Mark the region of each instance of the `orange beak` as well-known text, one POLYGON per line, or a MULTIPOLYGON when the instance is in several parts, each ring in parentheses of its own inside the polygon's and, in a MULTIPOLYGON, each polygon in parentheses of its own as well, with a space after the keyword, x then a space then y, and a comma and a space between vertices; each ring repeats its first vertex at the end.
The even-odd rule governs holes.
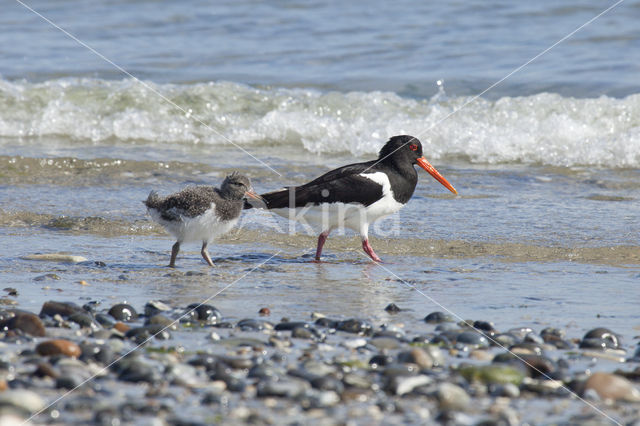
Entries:
POLYGON ((245 196, 249 197, 262 202, 266 204, 263 198, 262 197, 251 190, 245 192, 245 196))
POLYGON ((455 188, 436 170, 424 157, 421 157, 416 160, 419 166, 421 167, 444 186, 452 192, 452 193, 457 194, 457 192, 455 188))

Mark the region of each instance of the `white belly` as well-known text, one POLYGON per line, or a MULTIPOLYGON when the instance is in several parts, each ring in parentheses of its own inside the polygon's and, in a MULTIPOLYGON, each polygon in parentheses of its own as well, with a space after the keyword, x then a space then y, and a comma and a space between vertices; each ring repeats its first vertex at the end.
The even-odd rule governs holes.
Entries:
POLYGON ((369 225, 377 220, 399 211, 404 206, 394 199, 387 176, 383 173, 377 172, 362 175, 382 185, 382 198, 369 206, 365 206, 357 203, 351 203, 347 204, 338 202, 332 203, 325 203, 318 205, 309 205, 295 209, 286 208, 269 210, 279 215, 312 227, 321 231, 344 228, 348 228, 360 233, 363 237, 367 237, 369 225))
POLYGON ((238 222, 238 217, 229 221, 220 221, 215 214, 215 205, 212 204, 212 207, 203 214, 192 218, 181 215, 181 220, 176 220, 168 221, 163 219, 158 211, 149 208, 149 212, 153 219, 162 226, 181 243, 192 242, 197 241, 210 243, 213 239, 229 232, 238 222))

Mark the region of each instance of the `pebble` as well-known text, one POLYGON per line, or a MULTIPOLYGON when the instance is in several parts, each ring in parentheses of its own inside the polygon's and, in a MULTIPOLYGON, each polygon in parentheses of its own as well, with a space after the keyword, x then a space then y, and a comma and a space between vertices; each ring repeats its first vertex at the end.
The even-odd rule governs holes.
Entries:
POLYGON ((33 254, 19 257, 24 260, 47 261, 65 263, 75 263, 84 262, 88 260, 81 256, 65 254, 61 253, 50 253, 48 254, 33 254))
POLYGON ((137 343, 142 343, 148 340, 152 337, 159 340, 167 340, 171 338, 170 334, 166 327, 156 324, 146 326, 133 328, 126 332, 125 337, 133 339, 137 343))
POLYGON ((583 346, 585 341, 590 342, 599 341, 603 344, 605 348, 616 349, 618 348, 620 344, 618 335, 606 328, 596 328, 591 330, 585 334, 582 341, 580 345, 581 348, 590 346, 583 346))
POLYGON ((541 355, 531 354, 519 354, 515 355, 511 352, 507 352, 496 356, 493 360, 494 363, 506 363, 514 365, 520 365, 527 369, 530 377, 546 377, 552 374, 557 370, 557 366, 555 362, 549 358, 541 355))
POLYGON ((60 276, 54 273, 49 273, 47 274, 41 275, 34 278, 33 280, 39 282, 43 281, 54 280, 58 281, 62 279, 61 278, 60 276))
POLYGON ((187 307, 187 314, 185 318, 202 322, 208 324, 216 324, 220 322, 222 318, 222 315, 218 309, 213 306, 206 304, 192 304, 187 307))
POLYGON ((394 362, 395 360, 394 356, 383 354, 377 354, 379 355, 374 355, 369 361, 369 365, 370 365, 372 369, 377 369, 376 368, 385 366, 394 362))
POLYGON ((136 311, 130 304, 121 303, 113 306, 109 309, 108 314, 114 318, 119 321, 127 322, 135 320, 139 317, 136 311))
POLYGON ((463 347, 470 345, 476 348, 485 348, 489 346, 488 339, 483 335, 475 331, 465 331, 459 334, 458 334, 455 340, 456 344, 460 345, 463 347))
POLYGON ((98 329, 99 325, 94 322, 93 317, 89 313, 85 312, 76 312, 68 316, 68 320, 77 324, 81 327, 84 328, 98 329))
POLYGON ((491 337, 493 338, 494 344, 496 344, 502 347, 508 348, 514 345, 515 345, 518 340, 517 337, 511 334, 507 333, 500 333, 502 334, 497 334, 491 337))
POLYGON ((94 317, 97 323, 106 328, 111 328, 115 325, 116 321, 115 322, 114 318, 107 314, 101 313, 97 313, 94 317))
POLYGON ((481 365, 477 366, 464 366, 459 369, 460 374, 469 382, 476 381, 488 384, 502 384, 511 383, 518 385, 522 382, 525 377, 524 373, 518 369, 510 366, 492 365, 481 365))
POLYGON ((340 394, 344 390, 344 386, 341 381, 333 377, 326 375, 328 376, 320 376, 310 380, 310 383, 313 388, 321 390, 327 390, 334 391, 340 394))
POLYGON ((541 356, 544 352, 542 347, 540 344, 529 342, 520 342, 522 343, 517 343, 509 347, 509 351, 514 354, 523 355, 536 355, 541 356))
POLYGON ((44 325, 38 316, 29 312, 17 311, 12 311, 14 316, 0 321, 0 330, 18 330, 25 334, 37 337, 44 337, 46 332, 44 325))
POLYGON ((469 352, 469 358, 481 361, 489 361, 493 360, 494 356, 492 353, 486 350, 482 349, 476 349, 469 352))
POLYGON ((351 372, 344 375, 342 380, 345 385, 349 387, 357 388, 362 389, 369 389, 373 387, 373 383, 369 377, 360 373, 351 372))
POLYGON ((218 360, 227 365, 235 369, 247 369, 251 368, 254 364, 252 358, 245 356, 218 356, 218 360))
POLYGON ((82 353, 81 348, 75 343, 71 341, 63 339, 55 339, 42 342, 36 346, 36 351, 39 355, 43 356, 47 356, 62 355, 72 357, 79 357, 82 353))
POLYGON ((35 392, 24 389, 11 389, 0 393, 0 407, 8 406, 18 408, 23 414, 30 415, 36 413, 45 407, 45 402, 42 397, 35 392))
POLYGON ((397 313, 403 310, 396 305, 397 304, 391 303, 385 307, 384 310, 389 313, 397 313))
POLYGON ((115 358, 114 352, 110 346, 106 344, 99 344, 86 342, 79 345, 82 353, 80 360, 86 361, 90 360, 101 364, 106 365, 112 362, 115 358))
POLYGON ((565 331, 557 328, 548 327, 541 331, 540 335, 545 343, 555 346, 558 349, 572 349, 575 345, 570 342, 566 339, 566 335, 565 331))
POLYGON ((533 328, 527 327, 519 327, 515 328, 512 328, 506 332, 509 334, 513 336, 518 340, 516 341, 522 341, 525 337, 528 334, 534 332, 533 328))
POLYGON ((257 378, 262 380, 267 379, 271 379, 278 380, 279 376, 283 374, 283 371, 273 366, 267 365, 261 364, 263 365, 255 365, 248 371, 247 376, 249 378, 257 378))
POLYGON ((275 325, 274 329, 277 331, 290 331, 296 328, 309 328, 311 324, 304 322, 282 322, 276 325, 275 325))
POLYGON ((585 382, 583 390, 583 396, 587 391, 592 390, 603 400, 620 400, 630 402, 640 402, 640 391, 626 378, 614 374, 602 372, 595 372, 585 382))
POLYGON ((437 398, 441 410, 445 410, 462 411, 468 409, 470 404, 470 397, 464 389, 453 383, 444 382, 439 384, 435 392, 435 397, 437 398))
POLYGON ((53 368, 52 365, 47 362, 42 362, 37 365, 36 369, 33 373, 34 376, 42 378, 42 377, 46 377, 57 378, 58 374, 53 368))
POLYGON ((520 391, 519 387, 512 383, 507 383, 503 384, 491 385, 489 389, 491 396, 496 397, 518 398, 520 395, 520 391))
POLYGON ((63 317, 67 317, 75 313, 80 312, 85 312, 82 308, 76 304, 72 302, 63 302, 49 301, 44 303, 41 309, 39 316, 42 317, 46 316, 53 317, 56 315, 59 315, 63 317))
POLYGON ((447 322, 455 322, 455 319, 449 314, 442 312, 438 311, 430 313, 424 319, 425 322, 431 324, 437 324, 447 322))
POLYGON ((357 338, 355 339, 345 340, 340 343, 340 344, 346 348, 351 349, 355 349, 363 347, 367 345, 367 340, 363 338, 357 338))
POLYGON ((341 321, 337 323, 336 329, 340 331, 344 331, 350 333, 361 334, 365 334, 370 333, 372 329, 372 325, 364 320, 356 319, 348 319, 350 320, 341 321))
POLYGON ((114 322, 113 327, 114 329, 122 333, 127 333, 131 328, 130 326, 122 322, 119 321, 115 323, 114 322))
POLYGON ((256 391, 258 397, 270 397, 293 398, 297 397, 310 388, 310 386, 306 381, 291 379, 285 379, 278 381, 274 381, 270 380, 261 382, 257 385, 256 391))
POLYGON ((197 369, 188 364, 179 363, 175 363, 168 366, 164 373, 168 382, 174 385, 195 388, 200 388, 206 386, 208 377, 204 377, 200 375, 197 369))
POLYGON ((338 393, 332 390, 319 391, 321 392, 316 391, 308 392, 305 397, 300 403, 302 407, 306 409, 313 408, 317 409, 322 408, 332 407, 339 403, 341 399, 338 393))
POLYGON ((421 347, 431 358, 433 360, 434 366, 441 366, 445 364, 445 357, 443 352, 438 346, 429 344, 421 346, 421 347))
POLYGON ((337 328, 339 321, 334 320, 324 317, 316 318, 315 325, 322 327, 330 328, 333 329, 337 328))
POLYGON ((311 329, 303 326, 301 327, 297 327, 291 330, 291 337, 294 338, 307 339, 311 339, 315 336, 311 329))
POLYGON ((473 329, 474 328, 481 331, 490 336, 491 336, 495 335, 496 331, 493 324, 487 321, 474 321, 473 325, 473 329))
POLYGON ((527 342, 542 345, 545 343, 544 339, 540 336, 534 333, 529 333, 524 337, 523 342, 527 342))
POLYGON ((153 366, 144 361, 135 358, 133 359, 124 359, 119 362, 116 368, 119 372, 118 376, 118 380, 137 383, 139 382, 152 383, 150 384, 158 383, 162 380, 162 376, 156 367, 153 366))
POLYGON ((158 314, 172 310, 170 306, 163 302, 158 300, 153 300, 146 303, 144 307, 144 313, 146 317, 151 317, 158 314))
POLYGON ((160 325, 164 327, 171 327, 174 331, 178 327, 175 325, 176 321, 162 314, 155 314, 147 318, 146 322, 145 320, 145 325, 160 325))
POLYGON ((369 344, 375 347, 380 350, 390 350, 397 349, 401 347, 401 342, 397 338, 385 337, 375 337, 369 341, 369 344))
POLYGON ((419 370, 418 366, 414 364, 402 363, 404 364, 396 363, 392 363, 387 365, 386 365, 383 371, 383 375, 389 378, 392 378, 398 376, 410 376, 417 375, 419 370))
POLYGON ((245 331, 250 330, 265 330, 265 329, 269 330, 274 328, 272 324, 268 322, 263 320, 249 319, 244 319, 239 321, 235 326, 245 331))
POLYGON ((393 376, 389 382, 388 390, 396 395, 403 395, 411 392, 417 387, 426 385, 430 384, 434 381, 431 377, 424 375, 418 375, 416 376, 393 376))
POLYGON ((8 298, 0 298, 0 305, 11 306, 19 305, 17 304, 19 303, 15 300, 8 298))
POLYGON ((418 365, 418 367, 428 369, 433 368, 434 362, 429 353, 424 350, 420 348, 414 348, 409 351, 403 352, 398 353, 398 362, 405 363, 412 363, 418 365))

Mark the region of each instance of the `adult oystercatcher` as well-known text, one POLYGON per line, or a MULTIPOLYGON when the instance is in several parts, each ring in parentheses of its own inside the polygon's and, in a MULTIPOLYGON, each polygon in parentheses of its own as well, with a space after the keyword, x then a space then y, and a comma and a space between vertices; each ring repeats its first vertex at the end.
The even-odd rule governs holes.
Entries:
MULTIPOLYGON (((393 136, 381 149, 377 160, 347 165, 331 171, 301 186, 289 187, 261 195, 265 205, 259 204, 254 207, 264 207, 284 217, 321 226, 322 232, 319 234, 315 259, 319 262, 324 244, 332 230, 342 227, 346 227, 360 233, 363 248, 373 261, 381 262, 368 241, 368 226, 376 220, 396 212, 406 204, 414 193, 418 177, 414 164, 419 165, 453 193, 457 194, 455 188, 424 158, 421 143, 417 138, 407 135, 393 136)), ((252 208, 251 204, 245 202, 245 208, 252 208)))
POLYGON ((253 192, 249 178, 234 171, 225 178, 219 189, 212 186, 190 186, 177 193, 164 197, 159 197, 156 191, 152 191, 144 202, 153 220, 162 226, 178 240, 173 244, 169 267, 175 267, 175 261, 182 243, 196 241, 202 241, 201 255, 210 266, 214 266, 206 247, 213 239, 230 231, 237 222, 243 206, 243 199, 247 196, 260 200, 260 196, 253 192))

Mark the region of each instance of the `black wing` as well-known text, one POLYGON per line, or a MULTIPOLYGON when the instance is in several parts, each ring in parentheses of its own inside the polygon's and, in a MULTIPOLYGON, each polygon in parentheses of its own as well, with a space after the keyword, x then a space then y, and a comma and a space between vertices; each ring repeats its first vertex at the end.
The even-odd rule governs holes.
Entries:
POLYGON ((371 167, 375 161, 371 162, 352 164, 330 171, 308 183, 297 187, 289 187, 262 195, 265 201, 267 209, 298 207, 302 207, 312 204, 343 202, 341 203, 358 203, 368 206, 382 197, 382 185, 360 175, 371 167))

